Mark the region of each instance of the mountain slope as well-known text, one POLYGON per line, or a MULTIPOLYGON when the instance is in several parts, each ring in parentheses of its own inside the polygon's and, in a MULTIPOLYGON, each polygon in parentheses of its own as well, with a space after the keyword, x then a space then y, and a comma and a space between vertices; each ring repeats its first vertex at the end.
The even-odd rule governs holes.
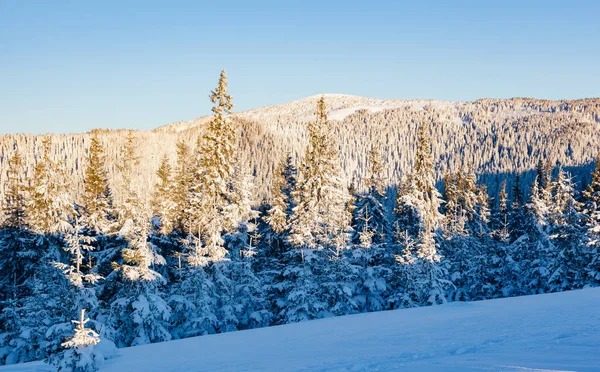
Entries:
MULTIPOLYGON (((289 325, 222 334, 122 349, 117 357, 106 361, 102 371, 126 372, 145 371, 331 371, 370 371, 374 370, 445 371, 598 371, 600 359, 600 288, 594 288, 569 292, 466 303, 452 303, 439 306, 372 313, 319 320, 289 325)), ((40 362, 0 368, 0 372, 53 371, 40 362)))

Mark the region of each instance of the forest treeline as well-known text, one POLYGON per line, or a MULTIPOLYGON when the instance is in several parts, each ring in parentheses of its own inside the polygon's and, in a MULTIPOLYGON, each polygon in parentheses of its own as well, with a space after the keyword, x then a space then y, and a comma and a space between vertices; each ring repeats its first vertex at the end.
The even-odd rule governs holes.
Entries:
MULTIPOLYGON (((65 370, 96 370, 103 360, 101 349, 95 347, 101 339, 123 347, 356 313, 570 290, 600 284, 600 154, 585 189, 579 190, 557 156, 546 156, 558 144, 551 142, 527 152, 538 157, 534 180, 500 181, 496 193, 477 180, 471 138, 455 138, 464 158, 441 159, 434 142, 446 127, 435 125, 439 112, 429 106, 419 114, 406 143, 394 148, 389 138, 371 141, 354 182, 346 183, 347 171, 339 123, 329 120, 325 96, 318 99, 306 129, 305 147, 301 154, 273 151, 268 159, 274 164, 268 187, 268 199, 259 198, 258 175, 249 148, 258 144, 244 139, 248 126, 231 118, 232 100, 227 91, 227 77, 223 70, 217 87, 210 95, 214 113, 197 137, 176 143, 175 163, 164 153, 152 181, 150 192, 139 185, 139 173, 148 151, 138 132, 118 132, 125 137, 114 159, 108 156, 101 131, 91 132, 84 161, 76 163, 83 179, 81 190, 74 186, 68 160, 55 155, 57 137, 43 137, 32 172, 27 169, 21 147, 11 152, 4 188, 3 221, 0 230, 0 363, 9 364, 44 359, 65 370), (391 174, 390 153, 406 152, 403 146, 414 150, 414 161, 398 174, 397 191, 390 192, 391 174), (437 188, 440 163, 444 163, 441 190, 437 188)), ((358 128, 366 113, 358 112, 343 122, 358 128)), ((489 135, 499 137, 488 146, 508 140, 491 125, 489 135)), ((511 138, 515 146, 532 146, 528 138, 511 138)), ((572 146, 571 154, 587 159, 594 156, 572 146)), ((386 121, 399 112, 382 112, 386 121)))

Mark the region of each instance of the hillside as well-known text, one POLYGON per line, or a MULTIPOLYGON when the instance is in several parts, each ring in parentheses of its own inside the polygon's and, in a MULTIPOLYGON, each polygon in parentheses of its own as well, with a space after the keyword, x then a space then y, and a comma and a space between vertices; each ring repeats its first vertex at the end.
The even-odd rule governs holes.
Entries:
MULTIPOLYGON (((267 328, 208 336, 122 349, 117 357, 107 360, 101 371, 127 372, 144 371, 351 371, 390 371, 394 370, 427 371, 597 371, 600 364, 600 314, 597 310, 600 305, 600 287, 560 293, 466 303, 454 303, 431 307, 399 310, 340 317, 267 328)), ((0 372, 44 372, 53 370, 39 362, 20 365, 0 367, 0 372)))
MULTIPOLYGON (((344 95, 329 95, 324 96, 331 120, 335 122, 335 133, 340 141, 341 157, 344 180, 349 183, 352 178, 359 180, 364 175, 367 153, 373 144, 381 146, 386 165, 385 172, 390 186, 394 186, 413 161, 417 126, 424 120, 433 121, 433 149, 439 178, 448 169, 472 166, 488 186, 490 193, 495 193, 502 179, 508 177, 509 190, 515 173, 523 173, 523 187, 532 181, 534 168, 539 158, 546 156, 568 168, 576 177, 577 181, 586 183, 593 157, 600 149, 600 99, 587 99, 567 101, 551 101, 519 98, 506 100, 488 99, 471 102, 455 102, 416 100, 383 100, 344 95)), ((296 160, 302 155, 306 142, 306 122, 312 119, 318 95, 284 104, 256 109, 232 114, 241 132, 242 159, 248 170, 256 175, 257 200, 268 195, 274 164, 289 151, 296 160)), ((176 143, 180 140, 193 145, 210 117, 202 117, 195 120, 170 124, 151 131, 137 132, 140 166, 132 180, 142 195, 148 199, 156 179, 155 172, 164 153, 175 162, 176 143)), ((89 145, 89 134, 54 135, 53 154, 55 158, 64 160, 72 176, 76 197, 81 193, 81 180, 85 166, 84 157, 89 145)), ((8 159, 17 146, 24 155, 29 174, 31 174, 41 142, 38 135, 0 135, 0 198, 3 191, 8 159)), ((114 163, 125 140, 123 131, 103 131, 102 136, 109 162, 107 166, 116 199, 120 201, 121 190, 114 163)))

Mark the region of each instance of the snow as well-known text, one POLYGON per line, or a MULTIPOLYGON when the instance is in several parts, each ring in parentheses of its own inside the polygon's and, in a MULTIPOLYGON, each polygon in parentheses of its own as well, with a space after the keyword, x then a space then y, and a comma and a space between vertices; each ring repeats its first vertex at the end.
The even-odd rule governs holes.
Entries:
MULTIPOLYGON (((466 303, 452 303, 430 307, 371 313, 318 320, 281 326, 207 336, 122 349, 119 356, 106 361, 101 371, 127 372, 132 371, 247 371, 251 370, 274 371, 384 371, 393 370, 444 371, 599 371, 600 360, 600 287, 568 292, 466 303)), ((53 371, 50 367, 40 362, 0 367, 0 372, 40 372, 53 371)))

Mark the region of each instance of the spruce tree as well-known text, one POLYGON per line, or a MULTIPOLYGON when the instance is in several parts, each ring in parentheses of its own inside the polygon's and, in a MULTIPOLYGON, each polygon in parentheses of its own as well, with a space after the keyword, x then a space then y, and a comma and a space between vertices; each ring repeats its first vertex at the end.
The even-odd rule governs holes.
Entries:
POLYGON ((105 168, 106 160, 104 154, 104 150, 97 132, 93 132, 91 138, 91 143, 87 157, 87 165, 84 176, 84 186, 83 205, 86 222, 87 227, 97 233, 101 233, 110 232, 114 226, 114 218, 113 201, 110 186, 109 188, 108 177, 105 168))
MULTIPOLYGON (((410 276, 415 282, 412 286, 412 293, 406 294, 412 298, 412 302, 419 304, 433 304, 445 302, 444 288, 447 284, 444 271, 440 264, 441 257, 438 251, 436 237, 442 218, 440 211, 441 195, 435 187, 435 174, 433 158, 431 147, 431 139, 430 128, 428 122, 423 122, 419 129, 416 158, 412 174, 407 178, 408 182, 402 187, 399 201, 401 204, 396 206, 396 210, 403 211, 409 210, 412 215, 416 213, 417 219, 411 218, 416 224, 416 243, 413 251, 404 251, 411 256, 403 258, 402 262, 410 262, 410 276)), ((396 293, 394 297, 401 298, 406 295, 396 293)), ((397 291, 403 291, 407 288, 398 288, 397 291)), ((409 240, 413 239, 409 234, 409 240)))
POLYGON ((364 246, 371 246, 372 243, 377 244, 386 243, 392 234, 391 227, 384 205, 386 197, 385 195, 383 173, 383 163, 378 149, 374 145, 369 154, 369 169, 368 176, 364 183, 367 188, 367 192, 359 195, 355 203, 356 207, 353 220, 355 221, 354 229, 357 234, 357 241, 364 246))
POLYGON ((549 232, 553 248, 550 253, 549 264, 548 268, 550 272, 550 291, 562 291, 583 287, 585 281, 587 258, 584 252, 584 236, 581 228, 583 216, 581 212, 582 204, 576 200, 575 187, 569 174, 563 171, 561 167, 553 184, 554 196, 549 218, 550 225, 549 232))
POLYGON ((73 203, 70 200, 69 190, 70 184, 69 179, 62 163, 52 161, 50 157, 51 143, 51 136, 45 136, 42 140, 42 155, 40 160, 36 164, 31 184, 28 188, 30 197, 27 204, 28 224, 31 230, 41 234, 59 234, 71 230, 70 222, 74 215, 73 203))
MULTIPOLYGON (((121 180, 121 187, 120 194, 122 198, 121 202, 118 208, 118 217, 122 228, 127 226, 127 221, 131 221, 137 214, 142 205, 132 183, 132 177, 139 163, 139 157, 136 153, 136 138, 133 131, 129 131, 125 144, 120 151, 119 161, 117 167, 121 180)), ((122 231, 123 235, 127 233, 122 231)))
POLYGON ((170 340, 171 336, 168 330, 168 321, 172 311, 162 296, 162 287, 166 282, 165 278, 154 269, 165 264, 165 260, 148 240, 149 227, 148 218, 145 214, 139 213, 133 220, 126 237, 128 245, 121 251, 124 263, 120 265, 115 263, 113 265, 120 275, 121 285, 110 307, 109 324, 118 332, 116 336, 116 344, 121 347, 139 345, 170 340))
POLYGON ((585 226, 586 232, 585 240, 586 250, 586 260, 588 263, 586 270, 587 278, 586 280, 593 285, 598 285, 600 282, 600 152, 596 160, 596 165, 592 175, 592 180, 584 192, 583 191, 584 212, 587 218, 585 226))
POLYGON ((297 205, 293 210, 293 214, 291 222, 292 229, 289 241, 297 247, 314 248, 327 248, 331 249, 337 245, 335 238, 347 234, 351 217, 347 210, 347 202, 349 198, 346 188, 342 186, 340 178, 339 149, 332 132, 332 128, 327 116, 324 99, 322 96, 317 105, 316 120, 308 124, 309 143, 303 161, 297 187, 294 195, 297 205))
POLYGON ((174 208, 173 215, 173 222, 174 228, 180 233, 189 233, 191 229, 190 222, 190 193, 194 179, 193 160, 190 148, 185 142, 181 141, 177 143, 177 163, 174 173, 171 199, 174 208))
POLYGON ((225 214, 232 201, 232 186, 237 149, 237 131, 228 115, 233 107, 232 98, 227 92, 228 85, 226 71, 222 70, 217 88, 211 92, 210 99, 214 105, 212 109, 213 116, 202 136, 201 147, 202 156, 199 165, 201 169, 200 184, 197 190, 202 192, 195 204, 194 208, 199 218, 193 231, 198 233, 209 250, 209 254, 215 261, 224 258, 227 252, 223 247, 223 241, 221 235, 224 231, 231 231, 233 227, 225 214))
POLYGON ((175 206, 173 199, 173 189, 172 170, 166 153, 162 158, 160 166, 156 173, 158 177, 158 181, 155 187, 151 203, 152 212, 154 216, 159 218, 160 223, 159 231, 161 235, 167 235, 172 232, 175 224, 174 218, 175 206))

